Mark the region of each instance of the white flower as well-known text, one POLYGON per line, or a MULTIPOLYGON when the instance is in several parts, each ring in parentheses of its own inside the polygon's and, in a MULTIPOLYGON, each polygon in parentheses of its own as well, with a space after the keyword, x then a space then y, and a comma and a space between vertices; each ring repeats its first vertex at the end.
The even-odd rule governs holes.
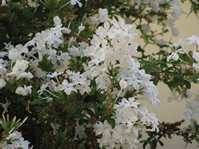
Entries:
POLYGON ((177 61, 179 58, 179 56, 177 52, 173 52, 167 57, 167 61, 172 61, 170 60, 177 61))
POLYGON ((74 46, 68 49, 70 55, 74 57, 79 56, 83 55, 82 54, 81 50, 79 49, 81 48, 75 47, 74 46))
POLYGON ((121 99, 121 100, 117 105, 116 103, 115 107, 118 111, 119 108, 138 108, 139 103, 138 103, 134 100, 136 99, 132 97, 127 99, 125 98, 121 99))
POLYGON ((31 8, 35 8, 39 5, 38 4, 36 1, 32 0, 27 0, 28 4, 28 6, 33 7, 31 8))
POLYGON ((24 46, 20 44, 15 46, 15 47, 9 44, 8 44, 6 48, 7 50, 8 48, 8 56, 10 60, 15 61, 20 59, 24 59, 23 58, 22 54, 27 54, 28 53, 28 49, 24 46))
POLYGON ((25 72, 29 65, 29 62, 25 60, 17 60, 12 70, 12 73, 15 74, 19 74, 25 72))
POLYGON ((15 132, 12 132, 0 146, 1 147, 4 149, 29 149, 29 146, 30 142, 25 140, 23 139, 25 138, 23 138, 21 133, 17 131, 13 131, 15 132))
POLYGON ((122 98, 120 103, 116 104, 114 107, 116 110, 116 123, 119 124, 127 124, 128 126, 130 125, 134 125, 134 124, 138 119, 137 113, 135 109, 138 107, 138 103, 136 103, 134 98, 129 98, 128 100, 124 98, 122 98))
POLYGON ((144 90, 143 93, 144 91, 144 95, 146 95, 146 98, 147 96, 153 105, 157 105, 157 107, 160 103, 160 101, 158 97, 158 90, 155 85, 154 85, 152 81, 147 80, 143 82, 142 81, 141 86, 143 86, 144 90))
POLYGON ((125 89, 128 85, 127 81, 126 81, 122 79, 123 80, 120 80, 119 84, 121 89, 125 89))
POLYGON ((100 8, 98 11, 99 17, 99 21, 102 23, 106 22, 108 19, 108 11, 109 10, 100 8))
POLYGON ((55 27, 57 26, 61 27, 62 25, 61 19, 57 16, 56 15, 53 19, 53 20, 55 27))
POLYGON ((139 113, 141 117, 141 121, 148 126, 149 126, 153 127, 149 130, 155 131, 156 130, 160 130, 158 129, 159 121, 158 119, 155 115, 155 114, 149 112, 148 109, 147 109, 144 107, 140 107, 138 110, 139 113))
POLYGON ((30 95, 32 92, 32 86, 28 86, 24 85, 22 88, 21 86, 17 87, 17 88, 15 92, 16 94, 24 96, 30 95))
POLYGON ((153 10, 153 11, 158 12, 160 9, 158 1, 159 2, 158 0, 154 0, 152 1, 151 2, 151 6, 153 10))
POLYGON ((82 7, 82 2, 81 4, 80 0, 70 0, 70 4, 73 6, 77 4, 79 7, 82 7))
POLYGON ((159 130, 157 129, 159 122, 155 115, 151 113, 149 113, 147 109, 139 106, 141 105, 134 100, 136 99, 132 97, 127 99, 125 98, 121 99, 119 103, 114 106, 115 112, 115 124, 113 128, 106 120, 103 122, 97 122, 94 126, 94 130, 97 136, 101 136, 97 139, 101 148, 112 149, 118 148, 131 149, 136 149, 139 142, 138 140, 139 134, 139 130, 143 129, 143 126, 148 125, 146 126, 151 126, 151 130, 159 130), (141 120, 142 124, 140 122, 140 125, 135 125, 137 121, 137 120, 141 120))
POLYGON ((63 74, 63 72, 55 72, 47 74, 47 77, 51 78, 55 78, 63 74))
POLYGON ((100 148, 113 149, 117 148, 132 149, 136 149, 139 142, 138 139, 138 129, 135 127, 129 127, 126 125, 122 124, 116 125, 113 129, 112 126, 106 121, 102 122, 97 122, 99 123, 95 124, 94 130, 96 134, 97 135, 101 135, 101 137, 97 139, 98 142, 100 146, 100 148))
POLYGON ((63 44, 64 40, 63 33, 69 33, 71 29, 63 27, 60 19, 58 16, 55 16, 53 20, 54 22, 54 27, 45 30, 35 34, 35 37, 31 40, 27 42, 27 43, 23 46, 30 49, 30 52, 29 52, 25 54, 29 57, 27 58, 33 58, 35 59, 31 59, 31 62, 37 63, 43 60, 43 57, 46 56, 48 60, 50 60, 55 68, 58 64, 63 63, 63 59, 60 57, 63 55, 59 55, 57 51, 57 47, 58 48, 63 44), (36 58, 35 55, 38 55, 36 58))
POLYGON ((86 74, 81 74, 78 72, 76 73, 72 72, 68 72, 69 76, 69 78, 71 81, 75 89, 77 90, 82 94, 91 92, 89 91, 91 90, 89 84, 90 86, 90 80, 88 80, 86 74))
POLYGON ((190 44, 194 44, 199 45, 199 36, 193 35, 192 36, 187 38, 186 41, 190 44))
POLYGON ((6 81, 4 79, 0 79, 0 89, 1 89, 6 86, 6 81))
POLYGON ((78 28, 78 34, 84 30, 85 28, 86 27, 81 24, 78 28))
POLYGON ((192 66, 194 70, 198 71, 199 73, 199 63, 193 63, 193 66, 192 66))
POLYGON ((7 4, 9 0, 2 0, 1 5, 2 6, 7 6, 7 4))
POLYGON ((100 143, 100 148, 106 147, 110 147, 108 148, 113 149, 114 147, 115 142, 114 141, 112 138, 112 128, 110 124, 106 121, 103 122, 105 123, 100 122, 96 123, 96 126, 95 124, 94 128, 96 135, 101 135, 103 136, 99 139, 98 140, 99 145, 100 143))
POLYGON ((193 57, 196 62, 199 62, 199 52, 193 51, 192 57, 193 57))
POLYGON ((95 15, 88 17, 86 21, 86 23, 88 23, 90 28, 92 29, 96 29, 95 28, 99 23, 99 19, 98 15, 95 15))
POLYGON ((62 90, 68 95, 72 94, 70 93, 73 92, 77 92, 77 90, 75 89, 73 84, 68 82, 67 80, 63 80, 62 84, 58 87, 60 91, 61 90, 62 90))
POLYGON ((149 99, 153 104, 158 104, 159 100, 157 96, 158 92, 156 87, 151 80, 151 75, 146 74, 144 70, 140 69, 140 65, 138 61, 131 57, 136 53, 136 49, 137 45, 134 42, 136 33, 134 33, 132 25, 126 24, 124 19, 120 18, 106 21, 103 26, 98 27, 96 33, 93 37, 91 41, 91 46, 88 47, 84 54, 91 59, 88 63, 88 65, 86 69, 88 76, 91 76, 91 78, 95 79, 98 88, 105 90, 109 87, 110 77, 107 73, 108 69, 110 65, 117 67, 119 71, 118 74, 118 80, 120 83, 120 85, 125 85, 128 89, 137 90, 143 90, 144 93, 149 99), (120 80, 125 80, 128 86, 125 84, 121 84, 120 80))
POLYGON ((17 79, 17 80, 22 78, 31 79, 33 78, 33 76, 31 72, 25 72, 18 74, 17 79))
POLYGON ((151 80, 151 75, 144 73, 146 72, 138 67, 140 67, 138 62, 132 59, 131 59, 128 64, 124 65, 120 73, 120 77, 125 80, 126 80, 128 84, 128 88, 131 89, 141 90, 140 89, 143 91, 144 95, 146 95, 151 102, 152 104, 157 105, 159 104, 158 93, 158 91, 156 87, 151 80))
POLYGON ((29 62, 25 60, 17 60, 13 68, 12 67, 12 72, 8 73, 8 76, 13 76, 17 78, 17 80, 22 78, 26 78, 29 79, 33 78, 33 77, 32 73, 28 72, 25 72, 29 65, 29 62))

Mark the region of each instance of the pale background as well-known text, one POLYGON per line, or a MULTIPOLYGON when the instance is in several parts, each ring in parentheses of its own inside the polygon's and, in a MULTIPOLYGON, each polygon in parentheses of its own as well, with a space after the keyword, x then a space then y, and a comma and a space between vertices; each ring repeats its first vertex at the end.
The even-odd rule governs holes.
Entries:
MULTIPOLYGON (((172 95, 171 91, 169 90, 167 86, 162 83, 161 82, 158 86, 158 87, 160 94, 161 103, 159 108, 153 109, 161 120, 165 121, 172 122, 179 120, 180 120, 183 118, 183 114, 185 110, 185 106, 183 101, 175 100, 171 102, 168 102, 168 100, 172 95)), ((174 39, 177 41, 186 37, 188 37, 194 34, 199 36, 199 18, 198 18, 194 15, 188 15, 190 16, 184 15, 176 22, 176 25, 180 32, 179 36, 174 39)), ((194 144, 186 146, 182 139, 183 138, 178 138, 176 137, 171 140, 165 141, 163 142, 165 143, 164 147, 158 147, 158 149, 185 149, 183 148, 190 149, 199 149, 196 144, 194 144)), ((186 4, 182 6, 187 13, 188 11, 188 9, 186 9, 190 6, 186 4)), ((194 86, 194 89, 192 90, 199 90, 199 86, 194 86)))

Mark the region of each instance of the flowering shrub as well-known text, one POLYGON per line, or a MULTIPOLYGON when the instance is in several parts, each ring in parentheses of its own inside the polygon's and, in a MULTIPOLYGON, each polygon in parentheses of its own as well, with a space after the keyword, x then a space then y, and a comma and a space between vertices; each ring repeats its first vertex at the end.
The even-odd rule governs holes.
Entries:
MULTIPOLYGON (((172 124, 161 122, 154 112, 150 111, 143 100, 147 101, 153 106, 158 106, 161 100, 156 87, 160 81, 165 83, 174 92, 182 98, 189 98, 188 93, 192 83, 198 84, 199 78, 199 36, 194 35, 185 39, 179 43, 163 40, 165 34, 177 35, 178 31, 175 26, 175 22, 183 12, 181 5, 186 1, 175 0, 68 0, 1 0, 0 15, 0 95, 2 118, 0 122, 1 131, 0 146, 4 149, 28 149, 32 148, 41 149, 45 148, 52 149, 95 149, 99 148, 112 149, 136 149, 140 143, 144 147, 149 146, 153 149, 157 148, 157 144, 163 145, 161 138, 174 135, 182 136, 186 143, 198 142, 199 135, 197 130, 199 126, 194 119, 198 117, 198 95, 187 101, 186 121, 191 124, 184 128, 180 126, 184 120, 172 124), (155 53, 147 54, 147 45, 152 45, 160 49, 155 53), (152 26, 159 25, 158 29, 152 26), (10 120, 9 116, 14 118, 10 120)), ((199 7, 198 1, 187 0, 190 4, 191 13, 198 15, 199 7)))

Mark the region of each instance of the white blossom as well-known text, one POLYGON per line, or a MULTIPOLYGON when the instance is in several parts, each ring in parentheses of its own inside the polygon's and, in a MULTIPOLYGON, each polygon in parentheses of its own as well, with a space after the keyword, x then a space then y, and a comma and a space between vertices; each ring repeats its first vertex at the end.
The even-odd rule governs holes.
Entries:
POLYGON ((100 135, 102 137, 98 138, 98 142, 101 148, 113 149, 115 148, 136 149, 139 141, 138 140, 139 133, 140 129, 139 126, 135 125, 138 119, 142 119, 143 125, 151 126, 153 128, 151 129, 156 129, 158 124, 158 120, 157 119, 154 115, 149 113, 145 108, 140 108, 139 102, 138 104, 133 97, 128 99, 123 98, 119 103, 114 106, 115 112, 116 113, 115 120, 115 125, 113 128, 109 123, 109 122, 105 120, 104 122, 97 122, 94 127, 95 132, 97 136, 100 135))
POLYGON ((54 24, 55 28, 57 26, 62 27, 62 23, 60 18, 57 16, 56 15, 53 19, 54 24))
POLYGON ((192 57, 193 57, 196 62, 199 62, 199 52, 193 51, 192 57))
POLYGON ((27 0, 28 6, 33 7, 31 8, 35 8, 39 6, 39 4, 34 0, 27 0))
POLYGON ((74 57, 78 56, 82 56, 82 52, 80 48, 78 47, 76 47, 72 46, 72 47, 68 49, 70 55, 74 57))
POLYGON ((99 21, 102 23, 106 22, 108 19, 108 11, 109 10, 100 8, 98 11, 99 17, 99 21))
POLYGON ((6 85, 6 81, 5 80, 0 78, 0 89, 4 88, 6 85))
MULTIPOLYGON (((60 19, 57 15, 55 18, 54 16, 54 27, 47 29, 36 34, 35 33, 35 37, 24 45, 26 47, 32 47, 30 52, 28 54, 29 57, 33 57, 35 58, 34 61, 42 61, 43 57, 46 56, 48 57, 48 60, 52 61, 52 62, 56 67, 56 64, 59 59, 58 58, 57 51, 56 49, 62 45, 64 41, 63 36, 63 32, 69 32, 66 30, 70 30, 68 28, 62 27, 62 24, 60 19), (38 57, 34 57, 34 54, 38 54, 38 57)), ((61 58, 60 60, 63 61, 61 58)))
POLYGON ((1 2, 1 6, 7 6, 7 5, 9 1, 10 0, 2 0, 1 2))
POLYGON ((24 46, 20 44, 16 45, 15 47, 12 45, 8 44, 6 48, 10 51, 8 51, 8 56, 10 60, 14 61, 18 60, 23 59, 22 53, 23 54, 27 54, 28 53, 28 49, 24 46))
POLYGON ((85 25, 84 27, 81 23, 80 26, 78 28, 78 34, 85 30, 85 25))
POLYGON ((25 138, 23 138, 21 133, 17 131, 15 131, 11 133, 6 139, 7 140, 3 142, 0 146, 2 149, 29 149, 30 145, 29 147, 30 142, 26 140, 23 139, 25 138))
POLYGON ((119 84, 121 89, 125 89, 128 85, 127 81, 126 81, 122 79, 123 80, 120 80, 119 84))
POLYGON ((136 33, 134 33, 132 25, 126 24, 122 18, 115 19, 111 20, 104 23, 104 25, 99 27, 96 31, 96 33, 93 37, 91 41, 91 46, 87 48, 84 54, 92 59, 88 62, 88 67, 85 68, 87 72, 92 79, 95 78, 98 87, 100 86, 101 89, 107 89, 110 83, 109 84, 107 72, 110 65, 115 66, 119 68, 118 81, 124 80, 128 83, 127 89, 134 89, 139 90, 144 89, 143 92, 149 99, 153 104, 159 104, 158 92, 155 86, 151 80, 151 76, 145 73, 145 71, 140 69, 139 62, 131 57, 136 53, 136 49, 137 45, 133 42, 135 39, 136 33))
POLYGON ((194 67, 192 68, 198 72, 199 72, 199 63, 193 63, 192 67, 194 67))
POLYGON ((199 45, 199 36, 193 35, 192 36, 187 38, 186 40, 188 44, 192 44, 199 45))
POLYGON ((77 5, 80 7, 82 7, 82 2, 81 4, 80 0, 70 0, 70 3, 72 6, 77 5))
POLYGON ((70 83, 66 80, 63 80, 62 84, 59 86, 58 85, 58 90, 62 90, 68 95, 72 94, 70 93, 72 92, 76 92, 78 91, 74 88, 74 84, 70 83))
POLYGON ((118 124, 122 124, 133 125, 138 119, 138 118, 135 108, 138 108, 138 103, 136 103, 134 98, 129 98, 128 100, 124 98, 125 99, 121 99, 121 101, 118 105, 117 103, 114 108, 116 109, 116 123, 118 124))
POLYGON ((159 121, 157 117, 156 117, 154 113, 150 113, 147 108, 143 107, 141 107, 138 109, 138 113, 139 113, 141 117, 141 121, 148 126, 151 126, 151 129, 149 130, 156 131, 154 130, 159 130, 158 125, 159 125, 159 121))
POLYGON ((32 86, 28 86, 24 85, 22 88, 22 86, 18 86, 15 92, 15 93, 19 95, 26 96, 30 95, 32 92, 32 86))
POLYGON ((55 78, 63 74, 63 72, 55 72, 47 74, 47 77, 51 78, 55 78))
POLYGON ((78 72, 76 73, 68 71, 69 78, 71 81, 75 89, 79 91, 81 94, 88 93, 89 93, 91 89, 90 88, 90 80, 88 80, 86 75, 85 74, 81 74, 78 72))
POLYGON ((25 60, 17 60, 13 68, 12 67, 12 72, 8 73, 8 76, 12 76, 17 78, 17 80, 22 78, 26 78, 29 79, 33 78, 33 76, 31 72, 26 72, 26 71, 29 66, 29 62, 25 60))
POLYGON ((177 61, 179 58, 179 56, 177 52, 173 52, 167 57, 167 61, 172 61, 170 60, 177 61))
POLYGON ((137 129, 134 127, 129 127, 126 125, 116 125, 115 128, 111 128, 113 127, 106 121, 102 122, 104 123, 100 122, 95 125, 95 131, 97 135, 102 135, 102 137, 98 139, 98 142, 100 146, 100 148, 114 149, 117 148, 134 149, 136 149, 138 144, 138 139, 137 141, 138 135, 138 129, 137 129))

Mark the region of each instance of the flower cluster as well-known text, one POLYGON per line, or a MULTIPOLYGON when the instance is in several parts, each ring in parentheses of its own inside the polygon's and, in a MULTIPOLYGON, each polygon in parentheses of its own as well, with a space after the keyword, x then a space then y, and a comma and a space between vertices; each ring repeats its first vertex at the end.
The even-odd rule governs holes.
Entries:
POLYGON ((95 126, 95 131, 97 135, 102 135, 102 137, 98 139, 98 143, 99 143, 101 147, 110 148, 110 149, 119 148, 134 149, 135 147, 136 149, 139 142, 138 138, 139 136, 139 132, 141 128, 140 125, 144 124, 152 127, 152 130, 158 130, 158 128, 159 120, 145 108, 144 107, 140 107, 139 102, 138 104, 132 96, 131 98, 127 99, 123 99, 117 104, 114 107, 116 111, 115 120, 115 125, 116 126, 112 127, 111 124, 106 121, 102 122, 98 122, 95 126))
POLYGON ((23 138, 21 133, 17 131, 13 131, 15 132, 12 132, 0 146, 2 149, 30 149, 30 145, 29 147, 30 142, 25 140, 23 139, 25 138, 23 138))
MULTIPOLYGON (((97 122, 96 127, 96 135, 99 135, 98 125, 105 127, 108 126, 117 136, 109 136, 112 141, 103 136, 99 142, 102 147, 108 147, 112 143, 112 149, 114 142, 120 142, 119 146, 131 148, 136 146, 140 127, 146 126, 150 126, 154 129, 157 129, 158 121, 153 114, 149 114, 147 109, 142 107, 139 103, 135 101, 134 97, 141 93, 145 94, 153 104, 158 104, 159 102, 157 89, 151 80, 151 76, 145 73, 145 71, 141 69, 138 61, 133 56, 136 52, 136 44, 133 42, 136 35, 131 25, 125 23, 123 19, 119 17, 112 20, 107 20, 104 25, 99 27, 91 40, 89 45, 85 43, 81 43, 80 46, 69 48, 68 52, 59 52, 57 49, 63 46, 64 39, 63 36, 64 33, 70 33, 70 29, 63 27, 59 18, 55 17, 54 19, 55 27, 49 29, 36 34, 35 37, 24 45, 18 45, 14 46, 9 44, 5 46, 9 53, 2 53, 1 76, 1 88, 6 87, 6 82, 13 80, 24 80, 28 81, 28 84, 19 84, 16 89, 15 93, 22 96, 31 96, 32 92, 35 88, 34 83, 30 80, 37 79, 42 79, 38 92, 39 96, 47 96, 45 97, 49 102, 52 97, 57 98, 56 93, 64 92, 66 97, 74 94, 87 95, 91 94, 91 91, 96 87, 102 94, 110 96, 113 100, 111 104, 116 114, 114 117, 116 126, 112 128, 108 121, 101 122, 97 122), (82 65, 83 69, 80 71, 74 71, 70 66, 70 62, 78 56, 87 59, 82 65), (53 72, 49 72, 42 69, 39 64, 46 58, 51 64, 55 71, 53 72), (135 94, 125 99, 127 92, 138 92, 135 94), (55 69, 58 67, 62 69, 60 72, 55 69), (132 138, 134 138, 136 142, 131 142, 132 138), (115 70, 115 75, 111 72, 115 70), (90 82, 95 82, 94 85, 90 82), (3 59, 7 56, 6 60, 3 59), (47 91, 49 94, 45 94, 47 91), (106 140, 106 143, 102 143, 106 140), (135 125, 141 123, 137 126, 135 125)), ((106 129, 101 129, 101 133, 106 133, 106 129)), ((109 131, 110 135, 113 133, 109 131)))
MULTIPOLYGON (((199 36, 191 36, 181 43, 175 44, 170 41, 163 40, 165 33, 170 32, 177 36, 177 30, 175 26, 175 22, 181 14, 181 0, 124 0, 120 1, 82 0, 47 0, 43 1, 33 0, 21 1, 1 0, 0 7, 0 28, 0 108, 3 114, 8 113, 7 119, 4 115, 1 122, 2 136, 0 140, 0 148, 11 149, 15 148, 30 149, 30 144, 37 148, 85 148, 122 149, 137 149, 139 143, 143 143, 143 148, 148 144, 155 148, 165 134, 170 134, 169 129, 164 130, 163 124, 147 107, 148 103, 153 106, 158 106, 160 103, 157 86, 158 82, 162 81, 174 92, 188 98, 188 90, 192 87, 192 83, 198 83, 199 73, 199 53, 198 49, 199 41, 199 36), (148 54, 147 47, 151 44, 159 48, 158 53, 148 54), (190 45, 197 49, 187 51, 185 44, 190 45), (14 117, 11 122, 8 115, 16 115, 19 120, 14 117), (25 116, 30 117, 26 120, 20 123, 20 119, 25 116), (26 121, 25 125, 18 132, 17 129, 26 121), (20 132, 26 132, 24 136, 30 141, 25 140, 20 132), (148 135, 149 139, 144 142, 144 137, 148 135)), ((188 110, 186 114, 190 120, 198 116, 198 97, 195 101, 187 101, 188 110)), ((197 5, 192 5, 194 12, 197 13, 197 5)))
MULTIPOLYGON (((63 65, 64 61, 68 58, 68 54, 63 52, 59 53, 56 49, 62 44, 63 44, 63 32, 68 33, 70 32, 70 30, 66 28, 62 27, 61 21, 58 16, 54 18, 55 27, 52 28, 48 30, 42 31, 41 33, 37 33, 33 39, 28 42, 24 45, 19 44, 19 45, 14 46, 10 44, 7 44, 5 48, 9 51, 7 52, 1 52, 0 62, 1 61, 0 67, 1 85, 1 89, 5 86, 7 81, 12 80, 20 80, 24 79, 29 80, 29 81, 35 77, 37 78, 41 78, 47 73, 42 70, 42 69, 38 67, 40 61, 41 62, 45 57, 51 62, 53 66, 51 67, 58 67, 58 65, 63 65)), ((30 86, 22 85, 24 86, 20 86, 16 89, 16 93, 20 95, 26 96, 30 94, 31 94, 32 87, 30 86)))

